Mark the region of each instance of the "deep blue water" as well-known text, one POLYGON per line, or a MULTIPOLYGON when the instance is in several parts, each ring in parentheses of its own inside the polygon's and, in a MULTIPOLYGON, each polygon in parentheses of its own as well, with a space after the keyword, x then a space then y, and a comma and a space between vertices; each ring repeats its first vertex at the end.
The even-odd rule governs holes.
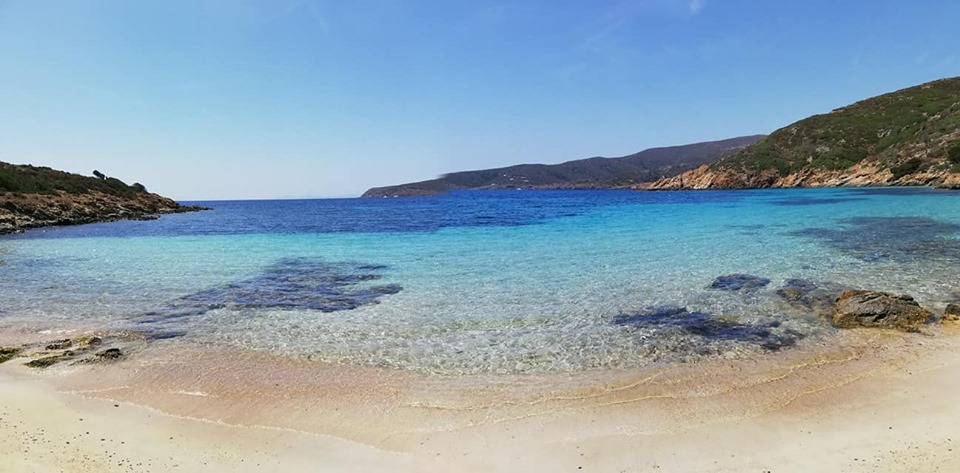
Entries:
POLYGON ((934 310, 960 297, 960 193, 922 189, 815 189, 689 192, 580 191, 507 191, 463 192, 424 198, 205 202, 213 211, 164 216, 156 221, 134 221, 45 229, 0 238, 0 324, 141 331, 163 343, 204 343, 237 346, 335 362, 368 364, 439 373, 562 371, 632 366, 713 357, 753 356, 829 339, 834 331, 817 317, 816 309, 837 288, 854 287, 909 293, 934 310), (807 294, 800 304, 777 295, 783 286, 803 288, 807 294))
POLYGON ((495 227, 537 224, 559 218, 576 216, 593 209, 610 206, 655 204, 660 205, 733 202, 746 196, 727 192, 674 192, 652 193, 629 191, 562 191, 460 191, 441 196, 398 198, 225 201, 204 201, 184 202, 213 208, 212 212, 183 214, 155 221, 133 221, 47 229, 6 237, 14 238, 140 237, 145 236, 228 235, 241 234, 352 233, 431 232, 450 227, 495 227))

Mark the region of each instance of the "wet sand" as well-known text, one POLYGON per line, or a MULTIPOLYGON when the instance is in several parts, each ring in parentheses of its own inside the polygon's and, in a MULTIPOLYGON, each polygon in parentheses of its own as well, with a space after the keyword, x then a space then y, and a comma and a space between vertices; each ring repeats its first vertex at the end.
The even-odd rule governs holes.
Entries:
MULTIPOLYGON (((0 471, 629 471, 865 471, 960 471, 960 404, 953 401, 960 388, 960 333, 932 327, 925 335, 858 330, 843 332, 831 347, 804 347, 751 360, 722 360, 630 370, 551 375, 440 377, 367 367, 332 365, 247 351, 195 346, 169 341, 132 346, 126 360, 82 365, 59 364, 41 371, 25 367, 23 357, 0 365, 0 471)), ((52 337, 48 334, 0 332, 0 345, 19 339, 52 337)))

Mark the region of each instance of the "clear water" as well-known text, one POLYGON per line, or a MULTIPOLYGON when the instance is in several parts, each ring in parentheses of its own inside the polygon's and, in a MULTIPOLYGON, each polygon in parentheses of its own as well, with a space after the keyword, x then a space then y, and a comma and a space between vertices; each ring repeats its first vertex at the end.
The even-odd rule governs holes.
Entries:
POLYGON ((775 292, 787 279, 907 293, 934 309, 960 297, 960 194, 923 189, 822 189, 715 192, 545 191, 462 192, 429 198, 206 202, 214 211, 167 216, 151 222, 122 222, 40 230, 0 238, 0 324, 75 325, 142 331, 169 344, 184 341, 238 346, 329 361, 393 367, 442 374, 571 371, 718 357, 746 356, 829 339, 832 331, 811 312, 785 303, 775 292), (708 289, 715 277, 742 272, 771 280, 756 290, 724 291, 708 289), (665 306, 684 307, 688 311, 664 316, 665 306), (707 325, 685 325, 698 317, 707 325))

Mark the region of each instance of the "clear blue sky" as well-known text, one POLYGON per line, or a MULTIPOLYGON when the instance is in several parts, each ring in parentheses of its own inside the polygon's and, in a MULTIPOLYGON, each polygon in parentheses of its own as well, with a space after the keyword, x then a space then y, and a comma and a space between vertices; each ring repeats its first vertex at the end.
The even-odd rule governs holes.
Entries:
POLYGON ((95 169, 181 200, 357 195, 368 187, 431 178, 445 172, 530 162, 556 162, 598 155, 618 156, 653 147, 769 132, 799 119, 877 94, 960 73, 960 0, 759 1, 755 0, 500 0, 166 0, 162 1, 0 0, 0 160, 44 165, 86 174, 95 169))

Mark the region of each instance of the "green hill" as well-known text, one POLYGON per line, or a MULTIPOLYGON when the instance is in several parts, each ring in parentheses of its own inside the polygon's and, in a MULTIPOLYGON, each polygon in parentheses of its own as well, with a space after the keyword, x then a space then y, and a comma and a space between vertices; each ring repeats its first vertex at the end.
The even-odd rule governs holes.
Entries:
POLYGON ((129 219, 154 219, 160 214, 201 210, 200 207, 181 205, 169 198, 148 192, 142 184, 136 183, 128 185, 118 179, 107 176, 95 170, 93 176, 84 176, 37 166, 12 164, 0 162, 0 234, 47 226, 68 225, 129 219))
POLYGON ((15 193, 53 195, 60 191, 72 194, 78 194, 96 191, 111 195, 131 197, 138 193, 146 192, 145 187, 138 183, 128 185, 118 179, 106 176, 96 171, 97 176, 83 176, 49 168, 29 165, 17 165, 0 162, 0 193, 15 193))
POLYGON ((664 179, 655 184, 654 188, 714 188, 870 185, 934 185, 955 186, 960 180, 956 174, 960 172, 960 78, 950 78, 924 84, 860 101, 825 114, 810 117, 778 130, 751 146, 736 154, 702 169, 698 169, 672 179, 664 179))

